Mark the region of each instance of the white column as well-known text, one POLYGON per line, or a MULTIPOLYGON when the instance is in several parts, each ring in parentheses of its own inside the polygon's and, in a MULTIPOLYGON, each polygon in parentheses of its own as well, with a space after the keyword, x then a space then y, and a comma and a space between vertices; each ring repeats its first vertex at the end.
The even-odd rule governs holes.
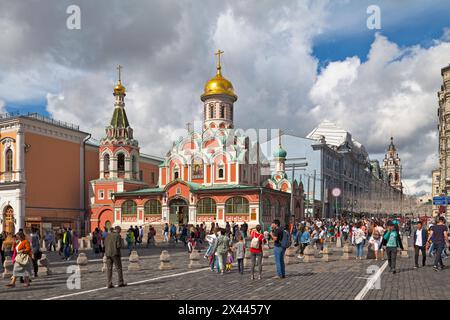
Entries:
POLYGON ((125 158, 125 179, 131 179, 131 159, 129 158, 125 158))
POLYGON ((80 208, 84 208, 85 193, 85 189, 84 168, 84 143, 82 140, 80 147, 80 192, 80 208))
POLYGON ((23 181, 24 179, 24 133, 21 128, 17 131, 16 140, 16 151, 15 149, 16 155, 16 178, 15 180, 19 181, 23 181))
POLYGON ((117 178, 118 176, 117 169, 118 171, 117 157, 111 157, 110 172, 110 177, 113 178, 117 178))
POLYGON ((24 189, 23 191, 21 187, 20 189, 16 190, 18 191, 18 195, 16 198, 16 206, 14 209, 14 216, 16 220, 15 227, 15 231, 16 233, 19 229, 24 228, 25 222, 24 224, 25 212, 25 198, 24 189))

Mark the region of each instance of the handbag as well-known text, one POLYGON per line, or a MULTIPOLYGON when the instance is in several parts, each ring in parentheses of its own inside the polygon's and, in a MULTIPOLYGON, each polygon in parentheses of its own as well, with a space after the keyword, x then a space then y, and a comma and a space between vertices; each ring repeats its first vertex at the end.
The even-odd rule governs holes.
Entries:
POLYGON ((23 253, 18 253, 15 258, 15 262, 16 262, 21 266, 26 266, 29 262, 29 256, 28 254, 21 252, 23 253))

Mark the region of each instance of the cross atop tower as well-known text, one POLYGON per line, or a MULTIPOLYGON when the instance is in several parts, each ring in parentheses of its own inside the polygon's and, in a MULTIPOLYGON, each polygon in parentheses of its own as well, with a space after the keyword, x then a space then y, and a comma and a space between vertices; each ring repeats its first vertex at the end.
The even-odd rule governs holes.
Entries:
POLYGON ((217 71, 219 75, 221 71, 221 56, 224 52, 219 49, 218 50, 215 54, 217 57, 217 71))
POLYGON ((119 64, 117 67, 118 73, 118 81, 121 81, 121 69, 124 67, 119 64))

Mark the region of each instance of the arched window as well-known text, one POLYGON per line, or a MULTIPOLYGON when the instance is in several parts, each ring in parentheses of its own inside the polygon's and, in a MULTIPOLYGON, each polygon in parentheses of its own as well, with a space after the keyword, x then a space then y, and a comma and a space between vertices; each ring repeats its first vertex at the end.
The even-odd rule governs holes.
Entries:
POLYGON ((162 209, 160 201, 156 200, 150 200, 146 202, 144 206, 144 215, 157 214, 161 215, 162 211, 162 209))
POLYGON ((264 199, 263 202, 263 215, 270 216, 271 214, 271 204, 269 199, 264 199))
POLYGON ((225 118, 225 108, 222 104, 220 107, 220 118, 225 118))
POLYGON ((117 156, 117 162, 118 168, 116 169, 120 172, 126 171, 125 170, 125 155, 123 153, 119 153, 117 156))
POLYGON ((197 214, 216 214, 216 202, 211 198, 204 198, 197 202, 197 214))
POLYGON ((195 158, 192 163, 192 179, 203 179, 204 175, 204 173, 203 160, 199 158, 195 158))
POLYGON ((178 165, 175 165, 174 168, 173 172, 174 180, 177 179, 181 178, 180 177, 180 169, 178 165))
POLYGON ((210 104, 209 107, 209 116, 210 120, 212 118, 214 118, 214 104, 210 104))
POLYGON ((225 168, 223 163, 219 163, 217 168, 218 172, 217 170, 217 175, 218 179, 224 179, 225 174, 224 173, 225 168))
POLYGON ((6 161, 5 166, 5 171, 8 173, 12 173, 13 171, 13 153, 11 149, 10 148, 6 151, 5 158, 6 161))
POLYGON ((247 199, 242 197, 235 197, 228 199, 225 204, 225 213, 238 214, 248 214, 249 212, 249 203, 247 199))
POLYGON ((123 203, 121 208, 122 210, 122 215, 136 215, 137 213, 137 208, 136 203, 132 200, 128 200, 123 203))
POLYGON ((109 173, 110 159, 110 158, 109 154, 105 154, 104 159, 104 171, 105 173, 109 173))

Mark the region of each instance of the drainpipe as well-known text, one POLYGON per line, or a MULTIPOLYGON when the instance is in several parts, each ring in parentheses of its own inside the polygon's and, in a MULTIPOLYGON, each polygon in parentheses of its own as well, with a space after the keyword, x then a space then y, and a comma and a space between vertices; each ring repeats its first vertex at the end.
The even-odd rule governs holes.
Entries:
POLYGON ((84 220, 82 224, 83 228, 82 232, 82 236, 86 236, 86 222, 87 218, 86 197, 85 186, 86 180, 85 182, 86 176, 86 142, 90 139, 92 135, 88 133, 88 136, 84 139, 83 140, 83 169, 82 184, 84 199, 83 204, 84 220))

